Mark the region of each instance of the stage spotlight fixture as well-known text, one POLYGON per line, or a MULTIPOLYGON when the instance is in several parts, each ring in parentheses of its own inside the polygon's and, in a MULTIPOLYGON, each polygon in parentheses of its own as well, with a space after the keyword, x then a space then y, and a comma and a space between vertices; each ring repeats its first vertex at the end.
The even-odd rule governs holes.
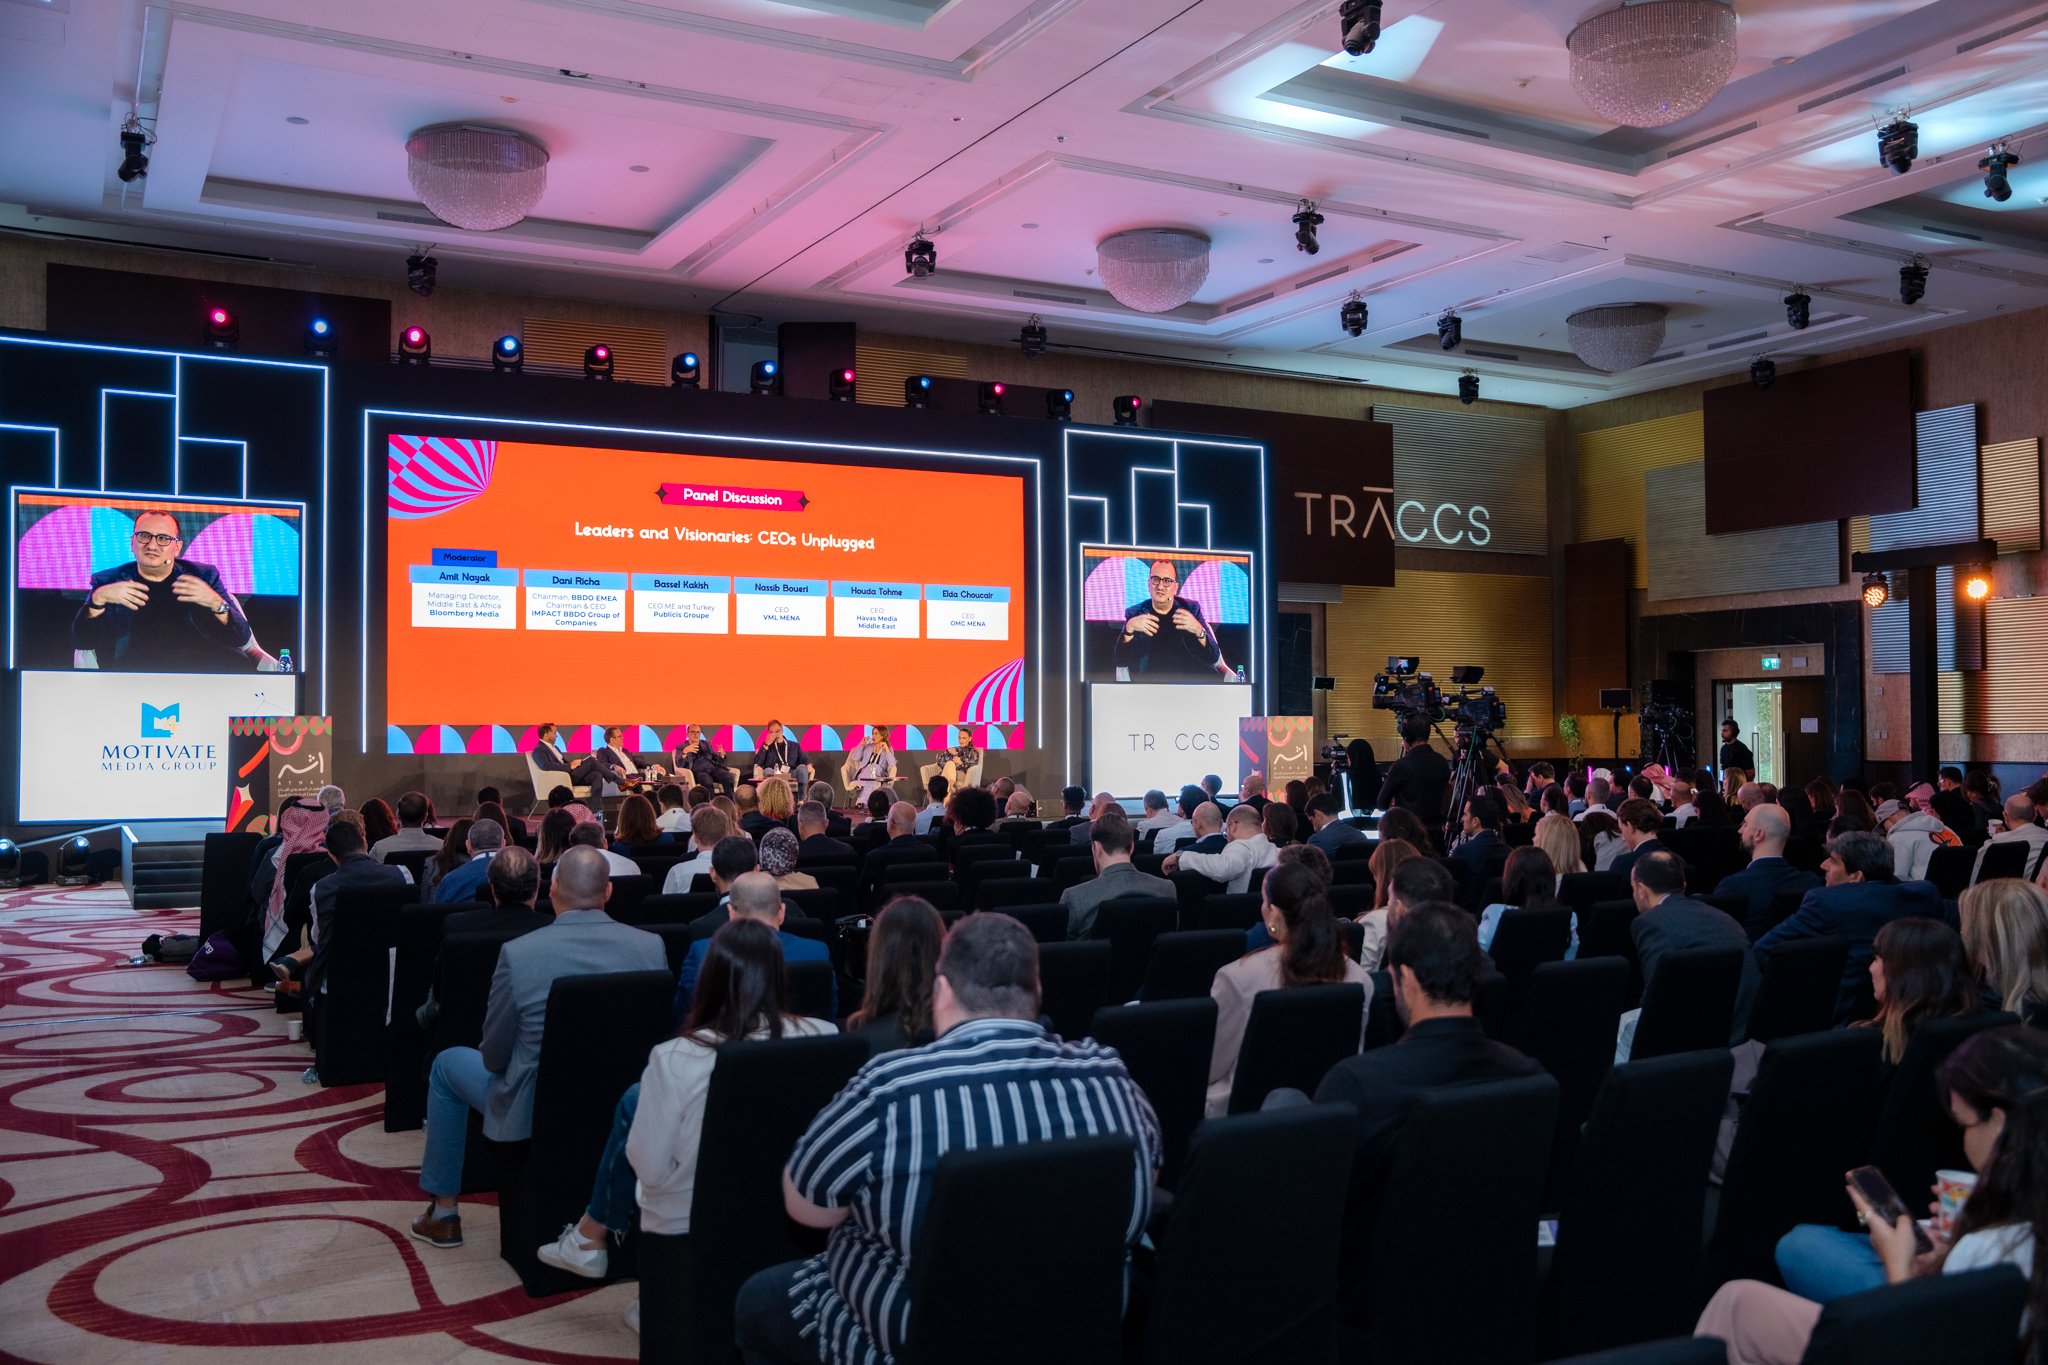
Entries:
POLYGON ((1457 349, 1462 344, 1462 320, 1453 309, 1446 309, 1438 318, 1435 325, 1440 350, 1447 352, 1457 349))
POLYGON ((696 352, 683 352, 673 357, 671 369, 671 382, 674 387, 695 389, 700 387, 702 379, 700 358, 696 352))
POLYGON ((1805 330, 1810 324, 1810 311, 1811 299, 1809 295, 1796 291, 1784 297, 1782 301, 1785 307, 1788 326, 1794 330, 1805 330))
POLYGON ((1759 390, 1768 389, 1775 381, 1777 374, 1775 363, 1767 356, 1760 355, 1752 360, 1749 371, 1752 384, 1759 390))
POLYGON ((499 338, 493 345, 491 352, 493 371, 500 373, 523 373, 523 345, 519 336, 508 334, 499 338))
POLYGON ((607 344, 598 343, 586 348, 583 358, 583 370, 585 379, 611 381, 615 376, 613 352, 607 344))
POLYGON ((2019 164, 2021 159, 2009 151, 2007 143, 2001 140, 1990 147, 1986 157, 1978 163, 1978 169, 1985 171, 1984 196, 2000 203, 2008 201, 2012 194, 2008 171, 2010 166, 2019 164))
POLYGON ((1886 575, 1881 572, 1872 572, 1864 576, 1861 587, 1861 595, 1864 606, 1873 609, 1883 606, 1890 598, 1889 582, 1886 575))
POLYGON ((423 297, 431 296, 436 286, 438 263, 437 258, 421 253, 415 253, 407 258, 407 284, 409 289, 423 297))
POLYGON ((1358 291, 1353 291, 1349 298, 1340 308, 1340 327, 1349 335, 1354 338, 1360 337, 1368 325, 1369 315, 1368 307, 1358 291))
POLYGON ((833 370, 828 377, 828 398, 832 401, 850 403, 856 401, 856 371, 850 367, 841 367, 833 370))
POLYGON ((1003 411, 1003 403, 1006 387, 1002 382, 982 382, 978 388, 977 399, 979 411, 985 415, 1001 415, 1003 411))
POLYGON ((1325 221, 1325 217, 1318 212, 1313 201, 1305 198, 1299 201, 1297 212, 1291 217, 1295 227, 1295 241, 1298 250, 1312 256, 1318 254, 1320 247, 1316 231, 1325 221))
POLYGON ((1989 598, 1992 588, 1990 571, 1982 566, 1970 566, 1959 573, 1959 587, 1964 597, 1972 601, 1981 602, 1989 598))
POLYGON ((753 364, 750 371, 750 391, 757 395, 774 395, 780 392, 779 366, 773 361, 758 361, 753 364))
POLYGON ((239 322, 233 313, 224 307, 212 306, 206 312, 206 339, 210 348, 218 350, 233 350, 238 348, 240 337, 239 322))
POLYGON ((10 839, 0 838, 0 890, 10 890, 18 888, 20 884, 20 873, 21 855, 18 845, 10 839))
POLYGON ((1047 416, 1050 420, 1063 422, 1072 420, 1072 405, 1075 397, 1072 389, 1049 389, 1046 394, 1046 402, 1047 416))
POLYGON ((1900 116, 1877 130, 1880 164, 1896 174, 1904 174, 1910 170, 1919 154, 1918 126, 1909 120, 1900 116))
POLYGON ((1049 342, 1047 330, 1038 315, 1031 315, 1019 331, 1018 343, 1024 356, 1029 359, 1040 358, 1047 352, 1049 342))
POLYGON ((1476 373, 1468 370, 1459 377, 1457 386, 1459 400, 1462 404, 1469 405, 1475 402, 1479 396, 1480 381, 1476 373))
POLYGON ((904 256, 906 273, 916 279, 924 279, 935 273, 937 266, 937 255, 935 246, 920 229, 905 249, 904 256))
POLYGON ((398 359, 401 365, 425 366, 431 362, 431 339, 429 333, 422 327, 415 325, 403 330, 399 336, 398 359))
POLYGON ((1339 13, 1343 49, 1348 55, 1359 56, 1372 52, 1381 33, 1382 0, 1344 0, 1339 13))
POLYGON ((80 886, 89 884, 91 880, 89 869, 90 843, 86 836, 80 835, 67 840, 60 846, 59 859, 59 875, 54 883, 59 886, 80 886))
POLYGON ((316 358, 327 359, 334 355, 338 344, 338 335, 333 325, 326 318, 316 317, 307 324, 304 341, 305 351, 316 358))
POLYGON ((1923 257, 1916 256, 1912 262, 1900 268, 1900 281, 1899 296, 1902 303, 1908 305, 1918 304, 1925 295, 1929 274, 1929 268, 1923 257))
POLYGON ((124 156, 116 174, 124 184, 146 177, 148 168, 147 146, 151 139, 143 129, 137 116, 132 114, 123 125, 118 141, 124 156))
POLYGON ((921 374, 907 376, 904 382, 904 404, 906 408, 923 409, 929 406, 933 385, 932 376, 921 374))
POLYGON ((1134 394, 1114 396, 1112 403, 1114 425, 1121 427, 1132 427, 1137 425, 1142 405, 1141 396, 1134 394))

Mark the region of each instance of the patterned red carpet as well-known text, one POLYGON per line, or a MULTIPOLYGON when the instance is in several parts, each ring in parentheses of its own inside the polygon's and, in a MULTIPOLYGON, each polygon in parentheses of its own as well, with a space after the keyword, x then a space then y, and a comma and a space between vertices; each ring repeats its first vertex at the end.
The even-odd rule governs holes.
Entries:
POLYGON ((415 1185, 422 1134, 383 1132, 381 1088, 303 1085, 311 1049, 290 1041, 265 992, 192 981, 181 967, 126 965, 148 934, 194 931, 193 913, 131 911, 119 888, 0 893, 0 1358, 80 1365, 117 1361, 218 1362, 292 1357, 301 1348, 327 1362, 527 1360, 549 1362, 635 1357, 638 1344, 620 1320, 633 1286, 530 1300, 498 1256, 495 1208, 465 1200, 465 1248, 440 1252, 409 1239, 403 1225, 425 1204, 415 1185))

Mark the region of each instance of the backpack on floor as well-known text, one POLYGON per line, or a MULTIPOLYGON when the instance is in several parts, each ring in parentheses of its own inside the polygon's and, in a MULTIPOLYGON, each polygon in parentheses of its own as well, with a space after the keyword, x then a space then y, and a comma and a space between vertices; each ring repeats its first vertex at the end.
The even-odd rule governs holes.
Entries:
POLYGON ((242 954, 227 931, 218 931, 208 937, 192 957, 187 967, 188 976, 200 981, 219 981, 247 975, 242 954))
POLYGON ((196 954, 201 942, 196 935, 180 934, 168 936, 150 935, 141 946, 142 956, 153 961, 172 964, 189 963, 196 954))

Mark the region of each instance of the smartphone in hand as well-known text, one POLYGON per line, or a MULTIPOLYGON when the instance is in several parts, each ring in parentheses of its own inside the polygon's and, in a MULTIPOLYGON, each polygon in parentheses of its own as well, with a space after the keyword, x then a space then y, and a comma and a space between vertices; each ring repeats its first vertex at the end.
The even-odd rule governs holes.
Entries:
MULTIPOLYGON (((1863 1166, 1849 1172, 1847 1179, 1871 1207, 1873 1217, 1880 1218, 1888 1225, 1895 1225, 1900 1217, 1908 1216, 1908 1211, 1881 1171, 1873 1166, 1863 1166)), ((1916 1254, 1923 1255, 1934 1250, 1933 1243, 1917 1220, 1912 1220, 1916 1254)))

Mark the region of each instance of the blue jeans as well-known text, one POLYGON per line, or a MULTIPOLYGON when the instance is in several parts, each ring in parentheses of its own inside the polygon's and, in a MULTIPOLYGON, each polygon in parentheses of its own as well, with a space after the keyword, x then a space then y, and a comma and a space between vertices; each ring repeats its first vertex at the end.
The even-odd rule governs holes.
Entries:
POLYGON ((587 1212, 592 1220, 602 1225, 615 1237, 620 1237, 633 1226, 637 1218, 636 1176, 626 1158, 625 1147, 637 1108, 640 1086, 637 1082, 628 1087, 615 1109, 614 1125, 598 1164, 587 1212))
POLYGON ((1787 1289, 1800 1297, 1823 1304, 1886 1284, 1886 1272, 1867 1235, 1820 1225, 1801 1224, 1786 1234, 1777 1245, 1776 1260, 1787 1289))
POLYGON ((438 1197, 454 1197, 461 1189, 469 1111, 485 1112, 492 1078, 477 1048, 461 1047, 447 1049, 437 1055, 430 1070, 425 1141, 420 1180, 423 1191, 438 1197))

